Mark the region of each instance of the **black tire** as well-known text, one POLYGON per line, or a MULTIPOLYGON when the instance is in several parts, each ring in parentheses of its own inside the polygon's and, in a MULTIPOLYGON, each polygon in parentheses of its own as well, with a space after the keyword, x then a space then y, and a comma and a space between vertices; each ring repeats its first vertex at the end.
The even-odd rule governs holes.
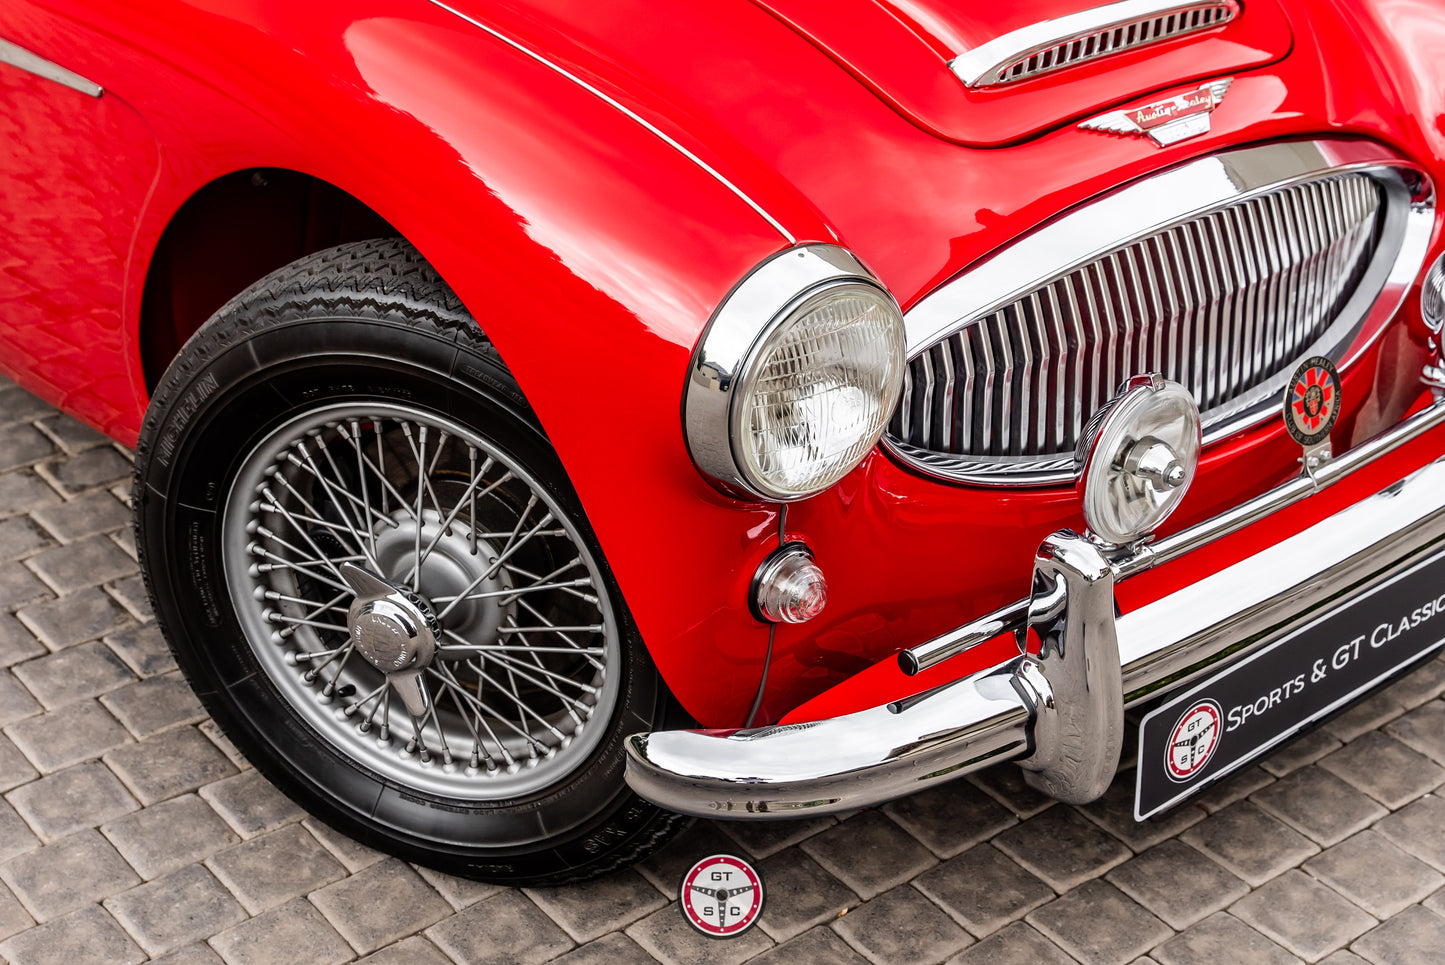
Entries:
MULTIPOLYGON (((623 781, 623 740, 628 734, 677 724, 680 713, 652 665, 565 473, 514 379, 458 298, 413 247, 398 238, 346 244, 308 256, 266 277, 224 306, 185 345, 155 390, 137 447, 134 507, 137 548, 156 617, 184 673, 212 716, 249 760, 286 794, 334 828, 373 847, 449 873, 505 884, 552 885, 591 878, 645 857, 684 826, 684 819, 635 797, 623 781), (330 590, 308 574, 335 575, 331 556, 381 556, 378 540, 410 524, 417 545, 446 528, 445 540, 425 559, 470 566, 451 531, 461 520, 436 522, 457 491, 460 469, 443 479, 437 464, 458 462, 463 444, 490 454, 519 472, 483 500, 498 515, 510 509, 528 524, 548 505, 554 517, 526 547, 472 542, 471 553, 491 560, 497 608, 513 608, 507 629, 476 656, 476 688, 453 694, 441 673, 460 681, 469 663, 432 663, 435 740, 425 717, 409 744, 386 725, 395 691, 338 629, 308 629, 295 616, 330 590), (526 598, 553 616, 594 606, 601 617, 566 640, 603 641, 575 655, 520 651, 533 642, 516 623, 519 578, 505 576, 525 552, 561 558, 563 538, 578 546, 594 592, 543 589, 526 598), (404 472, 384 462, 401 432, 434 423, 458 441, 415 456, 416 490, 433 508, 386 504, 382 477, 404 472), (310 497, 272 494, 245 504, 238 478, 281 485, 292 454, 326 441, 332 412, 335 447, 355 438, 357 471, 348 484, 345 458, 309 478, 299 468, 288 494, 311 482, 310 497), (514 735, 480 708, 504 675, 511 693, 540 703, 548 688, 571 717, 527 718, 523 699, 512 700, 521 726, 514 735), (323 507, 331 471, 334 491, 370 479, 381 507, 344 495, 323 507), (237 547, 236 527, 249 511, 271 528, 268 538, 237 547), (302 638, 345 651, 336 668, 289 677, 288 666, 313 667, 327 654, 302 638), (287 541, 314 549, 264 565, 288 519, 287 541), (577 666, 598 695, 562 681, 558 666, 577 666), (269 639, 259 639, 255 613, 289 622, 269 639), (530 517, 507 487, 529 486, 538 507, 530 517), (470 720, 471 758, 447 743, 470 720), (289 588, 299 602, 270 604, 271 585, 289 588), (346 672, 365 683, 322 686, 346 672), (381 694, 363 705, 361 695, 373 678, 381 694), (257 582, 255 611, 239 588, 257 582), (375 407, 381 414, 371 421, 348 406, 375 407), (496 545, 515 553, 499 571, 496 545), (478 726, 496 723, 495 747, 478 726), (285 500, 295 516, 266 509, 285 500)), ((482 529, 472 495, 483 488, 473 470, 451 513, 471 500, 472 532, 482 529)), ((453 594, 485 620, 497 619, 469 586, 453 594)), ((320 614, 336 620, 345 601, 320 614)))

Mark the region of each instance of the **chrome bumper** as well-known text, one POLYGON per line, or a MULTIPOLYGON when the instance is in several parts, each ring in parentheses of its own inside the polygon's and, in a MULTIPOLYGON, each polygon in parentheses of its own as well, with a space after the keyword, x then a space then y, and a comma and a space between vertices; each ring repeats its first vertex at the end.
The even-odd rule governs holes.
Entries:
POLYGON ((668 731, 633 735, 627 741, 627 782, 643 797, 684 814, 730 818, 784 817, 835 812, 883 802, 1004 760, 1018 760, 1032 784, 1062 801, 1084 804, 1105 791, 1121 759, 1124 708, 1234 662, 1312 618, 1372 588, 1445 540, 1445 457, 1272 547, 1118 618, 1113 585, 1163 562, 1174 560, 1315 492, 1445 422, 1445 402, 1437 402, 1391 430, 1236 509, 1129 555, 1106 559, 1093 543, 1067 530, 1049 536, 1038 551, 1030 597, 902 654, 900 662, 913 673, 1005 631, 1032 628, 1043 644, 1039 656, 1025 654, 912 698, 821 721, 733 731, 668 731))

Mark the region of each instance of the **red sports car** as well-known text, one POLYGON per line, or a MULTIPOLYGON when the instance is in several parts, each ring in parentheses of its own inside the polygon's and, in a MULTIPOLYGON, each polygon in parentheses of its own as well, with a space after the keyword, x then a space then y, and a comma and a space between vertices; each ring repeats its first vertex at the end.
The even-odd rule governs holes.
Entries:
POLYGON ((1030 0, 731 0, 680 7, 596 0, 9 0, 0 6, 0 372, 136 450, 135 535, 157 619, 205 707, 264 774, 321 818, 373 846, 462 875, 515 883, 576 881, 641 858, 695 814, 755 820, 855 809, 1012 759, 1057 799, 1088 802, 1135 758, 1139 818, 1168 807, 1413 665, 1445 642, 1445 378, 1439 354, 1445 283, 1435 185, 1445 183, 1445 7, 1418 0, 1030 0))

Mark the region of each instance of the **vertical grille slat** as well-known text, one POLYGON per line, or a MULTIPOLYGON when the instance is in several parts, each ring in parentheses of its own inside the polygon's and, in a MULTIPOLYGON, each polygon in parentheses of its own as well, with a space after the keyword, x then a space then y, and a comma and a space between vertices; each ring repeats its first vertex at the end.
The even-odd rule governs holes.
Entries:
POLYGON ((1358 284, 1379 243, 1384 201, 1381 187, 1366 174, 1340 174, 1276 190, 1165 228, 1105 253, 957 330, 910 361, 903 396, 889 428, 894 438, 922 450, 1010 464, 1071 454, 1086 423, 1130 376, 1157 370, 1187 386, 1199 402, 1206 424, 1232 416, 1241 397, 1277 377, 1322 337, 1358 284))

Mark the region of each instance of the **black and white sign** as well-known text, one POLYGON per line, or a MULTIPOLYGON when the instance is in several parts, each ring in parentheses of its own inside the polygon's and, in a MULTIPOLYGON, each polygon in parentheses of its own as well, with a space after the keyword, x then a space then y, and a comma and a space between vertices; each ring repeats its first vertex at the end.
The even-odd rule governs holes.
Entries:
POLYGON ((1140 728, 1135 808, 1137 821, 1176 804, 1234 770, 1445 644, 1445 556, 1443 552, 1415 565, 1365 594, 1326 614, 1164 704, 1145 717, 1140 728))

